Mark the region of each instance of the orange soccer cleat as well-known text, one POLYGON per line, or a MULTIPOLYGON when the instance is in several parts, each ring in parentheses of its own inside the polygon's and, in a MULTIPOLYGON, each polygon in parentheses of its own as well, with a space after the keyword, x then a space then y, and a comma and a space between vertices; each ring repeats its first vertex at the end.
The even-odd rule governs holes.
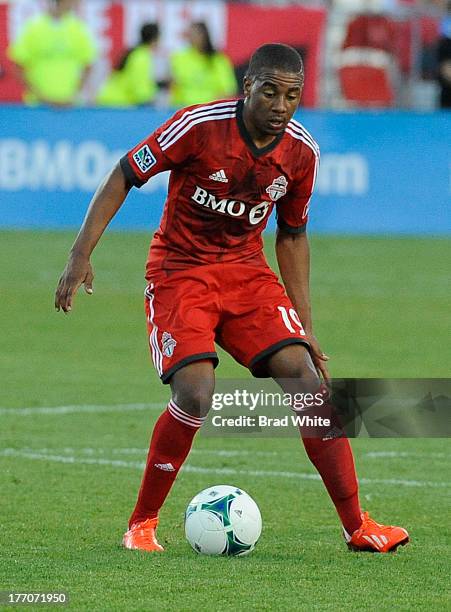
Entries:
POLYGON ((362 514, 362 525, 350 537, 345 530, 344 533, 345 539, 349 548, 355 551, 364 551, 385 553, 388 552, 394 552, 398 546, 407 544, 409 541, 409 534, 404 528, 396 526, 386 526, 378 523, 369 517, 368 511, 362 514))
POLYGON ((155 532, 158 525, 158 518, 148 518, 150 519, 133 524, 129 530, 124 534, 122 543, 125 548, 133 550, 141 550, 149 552, 161 552, 165 550, 157 541, 155 532))

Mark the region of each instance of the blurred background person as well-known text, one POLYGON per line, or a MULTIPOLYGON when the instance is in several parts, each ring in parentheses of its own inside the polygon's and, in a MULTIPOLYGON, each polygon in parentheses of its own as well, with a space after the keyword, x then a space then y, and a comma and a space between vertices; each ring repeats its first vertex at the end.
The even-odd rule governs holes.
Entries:
POLYGON ((213 46, 207 26, 202 22, 197 22, 190 25, 188 32, 189 47, 172 54, 170 62, 172 81, 170 95, 170 105, 178 107, 202 103, 217 99, 231 97, 237 92, 237 85, 232 63, 226 55, 216 50, 213 46))
MULTIPOLYGON (((438 65, 438 80, 440 88, 440 107, 444 109, 451 109, 451 11, 449 11, 447 16, 444 19, 441 26, 441 37, 438 43, 437 55, 438 65)), ((451 1, 449 7, 451 10, 451 1)))
POLYGON ((124 107, 148 104, 154 102, 158 89, 155 74, 154 51, 158 43, 160 33, 158 23, 146 23, 141 27, 139 44, 129 50, 122 56, 117 65, 101 88, 96 100, 98 105, 117 107, 124 107))
POLYGON ((77 103, 78 96, 88 77, 92 64, 96 58, 96 49, 92 38, 86 25, 73 11, 76 5, 76 0, 49 0, 48 11, 28 20, 16 41, 9 46, 8 54, 17 67, 17 75, 25 86, 24 101, 29 104, 47 104, 55 106, 70 106, 77 103))

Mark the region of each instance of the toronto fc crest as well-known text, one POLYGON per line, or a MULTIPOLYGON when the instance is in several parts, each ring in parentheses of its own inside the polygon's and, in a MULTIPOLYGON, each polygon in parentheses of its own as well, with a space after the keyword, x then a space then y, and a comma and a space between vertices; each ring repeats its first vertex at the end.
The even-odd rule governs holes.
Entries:
POLYGON ((266 188, 266 193, 268 193, 272 201, 277 201, 281 197, 286 194, 287 190, 287 185, 288 183, 286 178, 282 175, 277 178, 273 180, 272 184, 266 188))
POLYGON ((166 332, 163 332, 161 341, 162 345, 162 351, 165 356, 169 358, 173 355, 175 347, 177 344, 176 340, 174 340, 170 333, 166 332))

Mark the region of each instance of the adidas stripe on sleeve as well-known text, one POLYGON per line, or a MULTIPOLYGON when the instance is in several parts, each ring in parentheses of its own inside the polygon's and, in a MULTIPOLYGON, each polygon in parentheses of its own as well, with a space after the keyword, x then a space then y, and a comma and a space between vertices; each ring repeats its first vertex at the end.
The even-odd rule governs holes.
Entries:
POLYGON ((186 163, 195 156, 196 152, 202 144, 198 131, 195 127, 208 121, 216 121, 235 117, 237 101, 233 100, 203 105, 180 110, 170 119, 148 137, 133 148, 119 162, 129 184, 140 187, 148 181, 152 176, 164 171, 174 169, 180 164, 186 163))
POLYGON ((296 141, 302 144, 304 153, 302 157, 308 159, 308 163, 301 168, 295 184, 288 194, 277 203, 276 208, 277 222, 280 229, 289 233, 301 233, 305 231, 308 219, 308 213, 311 199, 316 181, 320 158, 320 151, 318 145, 309 133, 298 121, 291 120, 288 125, 286 132, 296 141))

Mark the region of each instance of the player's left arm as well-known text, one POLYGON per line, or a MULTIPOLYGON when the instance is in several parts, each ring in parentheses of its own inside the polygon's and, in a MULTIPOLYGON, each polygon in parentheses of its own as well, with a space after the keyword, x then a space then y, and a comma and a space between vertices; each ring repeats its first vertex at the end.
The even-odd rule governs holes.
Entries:
POLYGON ((310 249, 306 230, 310 203, 315 184, 319 163, 320 154, 318 146, 309 135, 304 141, 299 157, 299 164, 296 175, 290 186, 287 194, 276 203, 278 230, 276 240, 276 252, 280 273, 288 295, 302 323, 311 348, 311 356, 316 367, 325 380, 331 379, 326 364, 328 358, 321 349, 313 331, 309 285, 310 271, 310 249))
POLYGON ((311 348, 311 354, 315 365, 325 380, 329 380, 330 376, 327 366, 328 356, 324 354, 313 332, 309 283, 310 275, 310 249, 306 229, 295 233, 283 229, 279 226, 276 237, 276 254, 280 272, 287 294, 299 316, 311 348))

